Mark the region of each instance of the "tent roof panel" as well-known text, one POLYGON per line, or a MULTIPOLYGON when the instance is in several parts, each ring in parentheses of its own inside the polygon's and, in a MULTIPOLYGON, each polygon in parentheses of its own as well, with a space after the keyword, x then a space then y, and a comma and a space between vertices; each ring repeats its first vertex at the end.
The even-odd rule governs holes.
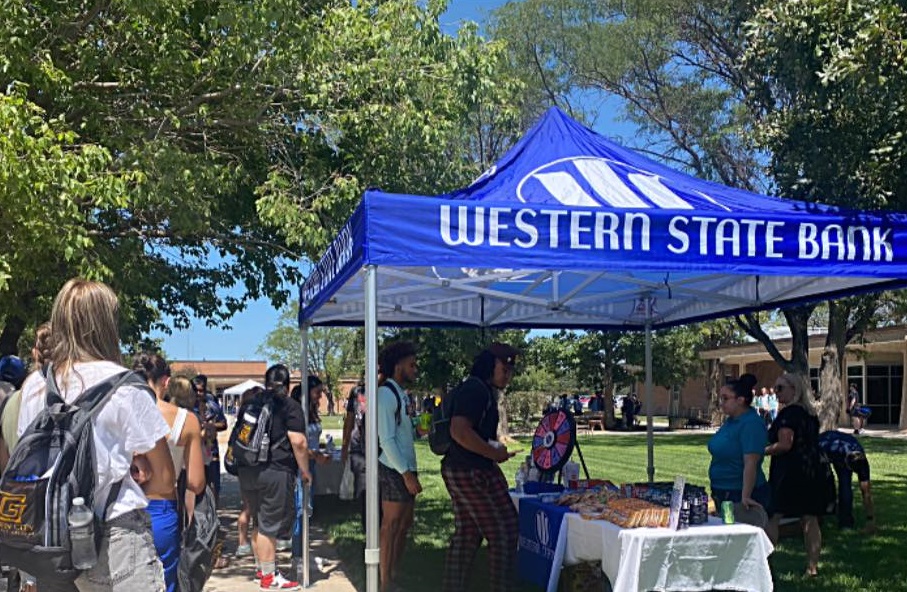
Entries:
POLYGON ((364 319, 362 267, 373 264, 379 268, 379 323, 402 325, 469 325, 523 327, 636 328, 644 323, 639 310, 641 299, 655 299, 653 326, 668 326, 741 312, 903 285, 907 274, 907 214, 862 212, 761 196, 681 174, 607 140, 553 109, 490 170, 467 188, 437 198, 370 191, 301 289, 300 322, 319 324, 359 324, 364 319))

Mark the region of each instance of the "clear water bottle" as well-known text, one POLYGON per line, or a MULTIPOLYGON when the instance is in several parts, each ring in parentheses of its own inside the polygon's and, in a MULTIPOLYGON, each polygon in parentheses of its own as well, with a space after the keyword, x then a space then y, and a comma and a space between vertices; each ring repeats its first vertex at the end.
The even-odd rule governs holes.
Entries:
POLYGON ((540 479, 540 474, 538 469, 534 465, 528 470, 527 482, 538 482, 540 479))
POLYGON ((689 499, 683 499, 682 502, 678 524, 678 530, 686 529, 690 526, 691 510, 691 505, 689 499))
POLYGON ((69 532, 73 567, 79 570, 86 570, 95 566, 98 560, 94 537, 94 515, 92 510, 86 506, 83 497, 76 497, 73 501, 68 517, 69 532))
POLYGON ((519 494, 524 493, 524 484, 526 480, 526 476, 525 465, 520 464, 516 472, 515 477, 515 492, 519 494))
POLYGON ((262 435, 260 445, 257 458, 259 463, 263 464, 268 462, 270 453, 270 435, 266 432, 262 435))

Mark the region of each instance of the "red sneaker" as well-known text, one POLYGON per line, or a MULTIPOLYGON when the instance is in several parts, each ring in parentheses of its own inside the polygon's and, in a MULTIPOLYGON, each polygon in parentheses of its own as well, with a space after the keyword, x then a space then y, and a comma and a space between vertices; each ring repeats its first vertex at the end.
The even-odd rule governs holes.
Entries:
POLYGON ((301 588, 298 582, 288 580, 278 571, 271 574, 263 575, 260 581, 260 591, 283 590, 300 590, 301 588))
POLYGON ((258 569, 255 574, 255 580, 261 580, 263 574, 261 569, 258 569))

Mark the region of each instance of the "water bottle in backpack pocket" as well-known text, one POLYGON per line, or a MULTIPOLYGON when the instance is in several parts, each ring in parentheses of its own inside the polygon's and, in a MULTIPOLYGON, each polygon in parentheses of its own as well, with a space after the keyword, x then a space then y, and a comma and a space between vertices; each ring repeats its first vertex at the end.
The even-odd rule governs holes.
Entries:
POLYGON ((78 497, 73 500, 68 517, 69 535, 73 568, 80 570, 86 570, 96 566, 98 559, 98 551, 95 545, 94 514, 92 510, 86 506, 83 498, 78 497))

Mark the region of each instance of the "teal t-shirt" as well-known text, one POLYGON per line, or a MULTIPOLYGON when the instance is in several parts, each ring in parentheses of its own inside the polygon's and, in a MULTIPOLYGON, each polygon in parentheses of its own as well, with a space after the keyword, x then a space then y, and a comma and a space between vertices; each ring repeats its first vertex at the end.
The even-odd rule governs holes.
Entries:
POLYGON ((744 454, 758 454, 760 458, 756 473, 756 481, 754 487, 758 487, 766 482, 762 466, 762 460, 768 439, 764 421, 752 407, 737 418, 729 418, 708 443, 708 449, 712 457, 709 469, 709 476, 712 489, 741 490, 743 486, 744 454))

